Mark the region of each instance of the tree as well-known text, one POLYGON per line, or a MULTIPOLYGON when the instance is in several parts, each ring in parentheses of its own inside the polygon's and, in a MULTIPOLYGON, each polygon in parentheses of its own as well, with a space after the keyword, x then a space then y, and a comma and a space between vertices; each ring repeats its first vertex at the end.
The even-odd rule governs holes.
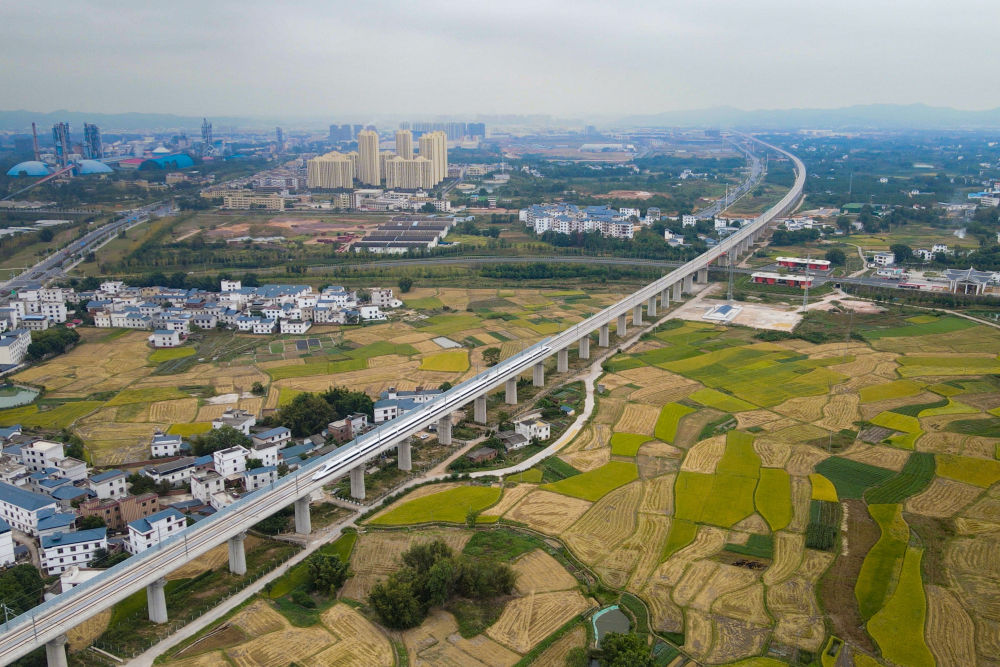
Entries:
POLYGON ((413 284, 413 279, 407 276, 404 276, 399 279, 398 284, 401 292, 405 293, 409 292, 413 284))
POLYGON ((246 470, 254 470, 263 466, 263 461, 259 458, 247 458, 245 465, 246 470))
POLYGON ((84 530, 103 527, 107 526, 104 519, 95 515, 88 516, 83 516, 77 519, 77 526, 79 530, 84 530))
POLYGON ((52 241, 54 237, 54 231, 50 228, 43 228, 39 233, 39 240, 43 242, 47 243, 52 241))
POLYGON ((257 396, 262 396, 267 392, 264 386, 261 382, 257 381, 252 384, 251 389, 251 393, 257 396))
POLYGON ((895 257, 895 262, 898 264, 903 264, 912 260, 913 256, 912 249, 907 245, 898 243, 890 245, 890 251, 894 253, 895 257))
POLYGON ((328 423, 336 418, 336 413, 332 406, 319 395, 307 392, 297 395, 287 404, 279 409, 277 416, 279 423, 290 429, 294 437, 304 437, 321 431, 328 423))
POLYGON ((483 359, 485 364, 490 367, 499 363, 501 353, 501 349, 496 347, 488 347, 483 352, 483 359))
POLYGON ((318 552, 309 557, 307 564, 312 589, 327 595, 333 596, 338 588, 343 584, 347 577, 347 565, 335 554, 318 552))
POLYGON ((635 633, 621 633, 609 632, 601 639, 600 646, 602 653, 599 661, 602 667, 650 667, 654 664, 651 655, 651 650, 645 638, 635 633))
POLYGON ((852 227, 851 221, 849 217, 845 215, 842 215, 837 217, 836 223, 837 227, 846 235, 850 234, 852 227))
POLYGON ((446 381, 439 385, 438 389, 442 391, 446 391, 450 390, 453 386, 454 385, 450 382, 446 381))
POLYGON ((827 251, 824 258, 832 264, 830 265, 843 266, 846 262, 846 256, 843 250, 836 248, 827 251))
POLYGON ((419 624, 424 618, 424 613, 409 581, 403 580, 393 574, 387 581, 377 583, 372 589, 369 595, 368 601, 378 614, 384 624, 393 629, 404 629, 413 627, 419 624))
POLYGON ((204 456, 220 450, 236 446, 250 447, 252 443, 251 439, 240 431, 228 425, 224 425, 217 429, 213 429, 191 439, 192 452, 198 456, 204 456))
POLYGON ((420 208, 421 212, 428 213, 436 213, 436 208, 433 203, 427 202, 420 208))
POLYGON ((130 486, 130 490, 133 495, 140 495, 146 493, 151 492, 155 489, 156 484, 152 478, 137 472, 128 476, 127 481, 130 486))
POLYGON ((8 569, 0 575, 0 599, 9 606, 14 614, 24 613, 40 602, 43 588, 43 584, 39 570, 30 564, 21 564, 8 569))

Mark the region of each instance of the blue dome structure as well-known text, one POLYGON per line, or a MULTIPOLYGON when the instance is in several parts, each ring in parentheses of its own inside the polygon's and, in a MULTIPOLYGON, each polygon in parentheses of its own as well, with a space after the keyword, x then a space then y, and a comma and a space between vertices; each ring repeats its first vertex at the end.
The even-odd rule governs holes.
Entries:
POLYGON ((160 169, 181 169, 188 168, 194 165, 193 159, 188 155, 184 153, 178 153, 144 160, 139 166, 140 171, 155 168, 160 169))
POLYGON ((106 164, 98 160, 84 159, 78 162, 78 173, 82 175, 85 174, 94 174, 111 173, 113 170, 106 164))
POLYGON ((15 165, 7 171, 6 175, 14 177, 22 176, 35 177, 42 177, 47 176, 51 173, 48 168, 43 162, 37 161, 24 161, 15 165))

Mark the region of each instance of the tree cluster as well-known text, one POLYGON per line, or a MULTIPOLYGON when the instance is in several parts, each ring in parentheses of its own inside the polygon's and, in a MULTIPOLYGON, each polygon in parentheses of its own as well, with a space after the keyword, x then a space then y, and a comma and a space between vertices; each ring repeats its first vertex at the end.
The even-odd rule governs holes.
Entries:
POLYGON ((364 391, 354 391, 344 387, 332 387, 325 392, 319 393, 308 392, 296 395, 291 402, 280 408, 267 422, 288 427, 295 437, 304 437, 321 432, 330 422, 354 413, 363 413, 373 418, 374 402, 364 391))
POLYGON ((29 564, 21 564, 7 569, 0 574, 0 599, 16 614, 24 613, 41 601, 43 585, 39 570, 29 564))
POLYGON ((402 566, 386 580, 375 584, 367 600, 387 627, 401 629, 413 627, 422 622, 431 607, 442 605, 455 596, 483 600, 509 594, 513 591, 516 575, 507 564, 485 559, 475 559, 455 555, 444 542, 437 540, 427 544, 417 545, 402 554, 402 566))
POLYGON ((80 340, 80 335, 76 330, 67 328, 63 326, 58 326, 42 331, 32 332, 32 341, 27 350, 27 357, 32 360, 37 360, 49 355, 57 355, 64 352, 80 340))
POLYGON ((309 573, 311 589, 326 595, 333 596, 338 588, 342 586, 348 575, 348 566, 335 554, 316 552, 307 559, 307 568, 309 573))
POLYGON ((634 633, 621 633, 609 632, 600 641, 601 655, 599 660, 601 667, 651 667, 654 663, 651 650, 645 637, 634 633))
POLYGON ((223 425, 222 427, 208 431, 203 434, 193 437, 190 444, 193 453, 197 456, 205 456, 221 450, 236 446, 250 447, 252 443, 251 439, 240 431, 228 425, 223 425))

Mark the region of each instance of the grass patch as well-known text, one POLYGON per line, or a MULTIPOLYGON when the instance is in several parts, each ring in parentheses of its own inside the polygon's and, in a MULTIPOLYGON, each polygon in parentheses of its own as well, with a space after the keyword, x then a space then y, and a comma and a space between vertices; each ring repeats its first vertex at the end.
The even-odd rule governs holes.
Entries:
POLYGON ((463 549, 463 554, 478 558, 490 558, 497 561, 509 563, 518 556, 538 548, 542 548, 542 542, 537 538, 520 534, 509 530, 500 529, 496 530, 483 530, 475 532, 463 549))
POLYGON ((1000 480, 1000 461, 983 459, 947 454, 938 454, 937 459, 936 473, 940 476, 984 488, 988 488, 1000 480))
POLYGON ((673 443, 677 430, 680 419, 688 414, 695 412, 694 408, 675 403, 669 403, 664 405, 658 418, 654 430, 654 434, 656 438, 668 443, 673 443))
POLYGON ((478 512, 496 503, 500 498, 502 490, 498 488, 479 486, 461 486, 405 502, 369 522, 374 525, 402 525, 435 521, 458 523, 464 523, 469 512, 478 512))
POLYGON ((839 500, 836 489, 832 482, 821 474, 812 472, 809 476, 811 487, 811 499, 815 500, 838 503, 839 500))
POLYGON ((201 422, 189 423, 172 424, 168 429, 167 434, 179 435, 183 437, 188 437, 208 432, 212 429, 211 423, 201 422))
POLYGON ((120 392, 105 405, 110 406, 114 406, 131 404, 136 403, 147 403, 188 398, 190 396, 174 387, 150 387, 138 389, 125 389, 120 392))
POLYGON ((693 542, 697 533, 697 525, 690 521, 675 518, 672 520, 669 533, 661 555, 661 562, 666 560, 675 553, 693 542))
POLYGON ((864 494, 865 499, 868 504, 887 504, 900 503, 908 497, 921 492, 929 485, 935 474, 935 457, 932 453, 913 452, 900 472, 880 485, 870 489, 864 494))
POLYGON ((810 516, 806 531, 805 547, 825 551, 832 551, 835 547, 841 519, 841 507, 839 503, 819 500, 811 500, 810 505, 810 516))
POLYGON ((649 436, 638 434, 618 432, 612 434, 611 441, 610 439, 612 455, 630 457, 635 457, 642 444, 651 440, 649 436))
POLYGON ((424 357, 421 361, 420 370, 454 372, 463 372, 469 370, 469 361, 468 350, 463 349, 452 349, 444 351, 424 357))
POLYGON ((860 499, 868 488, 881 484, 895 475, 893 471, 835 456, 821 462, 815 467, 815 471, 832 482, 840 499, 853 498, 860 499))
POLYGON ((596 501, 612 490, 634 480, 639 476, 636 464, 628 462, 611 461, 596 469, 585 473, 581 473, 553 483, 543 485, 541 488, 566 495, 592 501, 596 501))
MULTIPOLYGON (((265 589, 267 595, 272 599, 278 599, 288 594, 293 590, 309 583, 308 561, 306 560, 289 569, 284 575, 272 582, 270 586, 265 589)), ((318 549, 316 553, 332 554, 337 555, 343 563, 347 563, 358 537, 355 531, 345 533, 334 542, 323 545, 318 549)))
POLYGON ((764 559, 772 559, 774 547, 773 540, 773 535, 751 534, 745 544, 739 544, 727 543, 724 550, 734 553, 764 559))
POLYGON ((556 456, 544 459, 539 465, 542 472, 542 481, 548 483, 554 482, 572 477, 580 474, 580 471, 556 456))
POLYGON ((701 404, 710 407, 729 413, 752 410, 757 409, 757 406, 743 400, 710 388, 703 388, 691 394, 688 398, 701 404))
POLYGON ((932 666, 936 663, 925 642, 924 631, 927 609, 926 597, 921 576, 921 559, 923 550, 909 547, 905 552, 897 586, 884 607, 871 618, 867 625, 869 632, 881 650, 882 656, 895 664, 918 667, 925 665, 932 666))
POLYGON ((149 355, 148 360, 153 363, 157 364, 168 361, 179 359, 195 355, 196 350, 191 347, 180 347, 176 348, 167 348, 155 350, 149 355))
POLYGON ((772 531, 782 530, 790 523, 792 516, 792 508, 790 476, 785 470, 773 468, 760 468, 760 478, 754 496, 754 501, 758 511, 767 522, 772 531))
POLYGON ((855 593, 862 619, 869 620, 882 608, 898 572, 909 540, 909 529, 901 514, 901 506, 897 504, 869 505, 868 511, 881 529, 881 536, 865 557, 855 585, 855 593))

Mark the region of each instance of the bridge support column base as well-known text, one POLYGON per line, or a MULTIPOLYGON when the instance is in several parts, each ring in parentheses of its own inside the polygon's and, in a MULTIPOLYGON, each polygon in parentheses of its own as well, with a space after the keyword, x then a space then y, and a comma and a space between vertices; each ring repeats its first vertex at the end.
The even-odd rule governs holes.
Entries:
POLYGON ((247 570, 244 543, 246 537, 246 533, 241 533, 228 539, 229 569, 232 574, 240 576, 245 575, 247 570))
POLYGON ((682 297, 682 282, 677 282, 672 286, 673 290, 673 300, 676 302, 681 301, 682 297))
POLYGON ((635 326, 642 326, 643 322, 643 317, 642 304, 634 306, 632 319, 635 326))
POLYGON ((518 401, 517 378, 510 378, 505 383, 505 403, 509 405, 516 405, 518 401))
POLYGON ((660 297, 660 302, 661 308, 665 311, 669 309, 670 305, 670 291, 668 287, 661 292, 660 297))
POLYGON ((655 295, 648 299, 647 306, 647 311, 650 318, 656 317, 657 313, 657 300, 655 295))
POLYGON ((557 372, 564 373, 568 371, 568 349, 563 349, 558 351, 557 356, 557 372))
POLYGON ((481 424, 487 424, 487 410, 486 395, 475 398, 474 403, 474 422, 481 424))
POLYGON ((544 362, 539 362, 541 363, 536 363, 533 367, 533 386, 538 387, 544 387, 545 380, 544 379, 544 362))
POLYGON ((298 498, 294 503, 294 524, 296 533, 302 535, 307 535, 311 533, 311 525, 310 504, 309 497, 298 498))
POLYGON ((67 636, 63 634, 51 640, 45 644, 46 660, 48 667, 67 667, 68 663, 66 651, 67 636))
POLYGON ((682 292, 690 294, 693 290, 693 275, 688 275, 683 278, 683 283, 682 292))
POLYGON ((585 336, 579 340, 579 358, 585 360, 590 359, 590 340, 589 336, 585 336))
POLYGON ((156 581, 148 585, 146 589, 147 593, 148 611, 149 620, 154 623, 162 624, 167 622, 168 618, 165 597, 165 592, 166 578, 161 578, 156 581))
POLYGON ((452 423, 450 415, 438 420, 437 427, 438 440, 441 445, 452 445, 452 423))
POLYGON ((609 325, 605 324, 600 327, 599 332, 599 343, 598 343, 600 347, 609 347, 610 343, 610 334, 609 325))
POLYGON ((708 268, 704 269, 700 269, 697 273, 696 280, 699 283, 708 283, 708 268))
POLYGON ((350 470, 350 492, 352 497, 358 500, 364 500, 366 496, 364 476, 364 463, 350 470))
POLYGON ((398 468, 404 471, 408 471, 412 470, 411 442, 407 439, 397 445, 397 450, 398 468))
POLYGON ((627 318, 625 314, 618 315, 617 324, 617 335, 620 337, 625 337, 627 334, 627 318))

